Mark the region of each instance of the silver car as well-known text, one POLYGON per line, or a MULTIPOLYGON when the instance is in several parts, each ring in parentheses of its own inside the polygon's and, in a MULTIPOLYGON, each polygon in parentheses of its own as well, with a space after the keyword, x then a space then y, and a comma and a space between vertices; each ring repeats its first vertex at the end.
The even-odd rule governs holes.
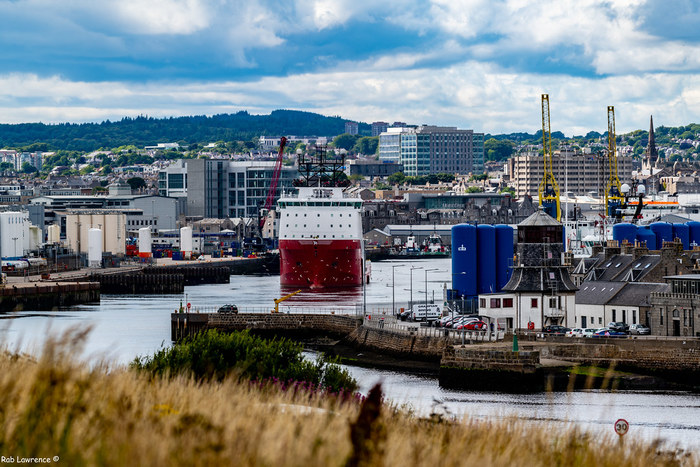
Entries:
POLYGON ((629 328, 629 333, 633 335, 649 335, 650 333, 650 328, 642 324, 632 324, 629 328))

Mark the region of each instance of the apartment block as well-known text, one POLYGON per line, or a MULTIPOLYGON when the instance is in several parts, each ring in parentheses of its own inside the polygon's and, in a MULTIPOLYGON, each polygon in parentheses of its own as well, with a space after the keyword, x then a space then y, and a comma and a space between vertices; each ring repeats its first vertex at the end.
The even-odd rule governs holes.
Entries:
MULTIPOLYGON (((565 152, 552 154, 552 169, 562 195, 565 191, 580 195, 584 195, 592 192, 599 197, 603 197, 609 174, 609 163, 608 158, 600 155, 565 152)), ((516 197, 521 197, 527 194, 533 196, 537 195, 539 185, 544 173, 544 158, 538 154, 531 153, 513 156, 508 162, 508 172, 513 183, 516 197)), ((618 177, 622 183, 631 183, 634 159, 630 156, 620 156, 617 158, 618 164, 618 177)))

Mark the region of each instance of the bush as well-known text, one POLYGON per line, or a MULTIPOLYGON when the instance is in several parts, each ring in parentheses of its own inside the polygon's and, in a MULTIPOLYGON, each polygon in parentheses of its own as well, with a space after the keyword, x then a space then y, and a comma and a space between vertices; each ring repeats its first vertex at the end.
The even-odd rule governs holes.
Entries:
POLYGON ((286 339, 278 339, 268 340, 252 335, 247 331, 222 333, 212 329, 183 340, 169 348, 161 349, 150 357, 138 357, 132 363, 132 367, 161 376, 182 374, 191 375, 198 380, 221 380, 232 374, 238 374, 240 378, 261 381, 273 379, 284 381, 303 381, 333 392, 352 391, 357 390, 357 382, 334 361, 320 356, 315 362, 304 359, 302 355, 302 345, 286 339))

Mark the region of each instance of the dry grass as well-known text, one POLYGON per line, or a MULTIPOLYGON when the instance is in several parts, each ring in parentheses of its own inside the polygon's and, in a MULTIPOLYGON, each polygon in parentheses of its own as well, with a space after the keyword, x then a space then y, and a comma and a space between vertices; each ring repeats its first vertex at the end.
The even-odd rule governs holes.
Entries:
POLYGON ((59 342, 50 342, 38 360, 7 354, 0 357, 0 455, 26 457, 60 457, 59 465, 241 465, 340 466, 344 465, 515 466, 588 465, 597 466, 696 465, 697 459, 681 453, 662 452, 655 445, 628 443, 623 449, 609 439, 594 439, 573 429, 563 431, 515 420, 493 423, 470 421, 449 422, 417 418, 403 411, 381 406, 377 418, 364 417, 365 431, 379 438, 364 444, 369 452, 362 462, 353 462, 350 426, 356 426, 361 404, 341 402, 313 394, 292 395, 273 388, 262 390, 256 386, 227 379, 222 382, 198 383, 186 378, 157 379, 123 368, 89 367, 74 362, 72 356, 82 337, 80 332, 74 331, 59 342))

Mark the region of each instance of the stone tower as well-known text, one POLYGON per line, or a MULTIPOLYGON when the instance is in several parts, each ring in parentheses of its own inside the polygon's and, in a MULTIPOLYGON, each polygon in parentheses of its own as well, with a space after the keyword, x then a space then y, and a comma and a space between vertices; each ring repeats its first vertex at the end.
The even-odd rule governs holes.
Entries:
POLYGON ((511 279, 502 289, 502 293, 512 293, 518 296, 518 301, 533 309, 526 311, 537 313, 537 319, 531 318, 542 325, 551 324, 573 325, 574 298, 577 288, 570 278, 568 267, 562 263, 564 248, 563 240, 564 236, 563 225, 540 209, 520 223, 517 228, 518 241, 516 258, 511 279))

